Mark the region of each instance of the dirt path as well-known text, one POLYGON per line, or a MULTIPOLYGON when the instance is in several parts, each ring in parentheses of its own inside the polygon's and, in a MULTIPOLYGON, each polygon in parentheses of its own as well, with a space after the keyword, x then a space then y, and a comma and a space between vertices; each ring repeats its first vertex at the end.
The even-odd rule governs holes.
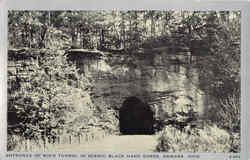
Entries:
POLYGON ((116 152, 153 152, 155 149, 157 144, 157 140, 156 136, 152 135, 125 135, 121 136, 115 135, 117 136, 110 136, 103 139, 90 142, 83 144, 74 144, 68 145, 58 146, 54 149, 58 151, 65 152, 116 152))

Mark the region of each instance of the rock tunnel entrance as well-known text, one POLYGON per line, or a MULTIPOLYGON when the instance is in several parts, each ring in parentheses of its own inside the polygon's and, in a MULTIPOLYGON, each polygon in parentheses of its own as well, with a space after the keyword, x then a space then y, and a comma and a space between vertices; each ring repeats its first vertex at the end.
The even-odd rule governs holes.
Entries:
POLYGON ((153 112, 149 106, 141 101, 141 100, 135 97, 130 97, 124 101, 122 106, 119 112, 120 132, 125 135, 127 134, 131 135, 132 134, 153 134, 154 132, 153 125, 154 127, 154 119, 153 112))

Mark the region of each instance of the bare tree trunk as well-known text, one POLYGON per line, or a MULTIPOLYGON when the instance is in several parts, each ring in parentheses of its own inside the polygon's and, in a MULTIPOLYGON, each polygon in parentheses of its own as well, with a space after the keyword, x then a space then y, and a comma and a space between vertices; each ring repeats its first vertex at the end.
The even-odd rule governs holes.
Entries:
POLYGON ((132 25, 131 12, 128 14, 130 14, 129 17, 129 32, 128 36, 129 44, 129 49, 132 45, 131 39, 132 35, 132 25))
POLYGON ((104 43, 104 29, 101 29, 100 32, 100 48, 101 50, 104 49, 104 45, 103 47, 104 43))
POLYGON ((154 16, 152 12, 151 17, 151 36, 154 37, 155 35, 155 25, 154 16))

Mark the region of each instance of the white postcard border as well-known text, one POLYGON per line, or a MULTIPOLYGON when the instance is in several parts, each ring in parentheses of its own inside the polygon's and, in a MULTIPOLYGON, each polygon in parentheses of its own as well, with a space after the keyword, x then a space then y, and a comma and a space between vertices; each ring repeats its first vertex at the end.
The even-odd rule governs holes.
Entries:
MULTIPOLYGON (((250 136, 249 138, 250 129, 247 122, 250 122, 250 109, 247 108, 250 106, 250 85, 247 84, 250 82, 250 74, 249 70, 250 66, 250 55, 248 54, 250 50, 250 34, 249 30, 250 26, 250 11, 249 2, 237 1, 229 1, 225 2, 217 1, 189 1, 183 0, 177 1, 167 1, 161 0, 157 1, 141 0, 126 1, 118 0, 87 0, 83 1, 79 0, 70 1, 64 0, 45 0, 41 1, 37 0, 0 0, 0 39, 0 51, 1 55, 0 62, 1 65, 0 70, 0 106, 0 159, 6 159, 7 120, 6 116, 7 110, 7 97, 6 93, 7 89, 7 11, 10 10, 132 10, 148 10, 152 9, 163 10, 240 10, 242 14, 241 51, 241 89, 242 93, 241 128, 241 151, 240 155, 242 160, 245 159, 250 158, 250 136)), ((196 153, 202 157, 198 159, 229 159, 232 154, 222 153, 196 153)), ((188 155, 190 153, 181 153, 184 155, 188 155)), ((40 153, 32 153, 33 155, 40 153)), ((14 159, 20 159, 19 157, 14 159)))

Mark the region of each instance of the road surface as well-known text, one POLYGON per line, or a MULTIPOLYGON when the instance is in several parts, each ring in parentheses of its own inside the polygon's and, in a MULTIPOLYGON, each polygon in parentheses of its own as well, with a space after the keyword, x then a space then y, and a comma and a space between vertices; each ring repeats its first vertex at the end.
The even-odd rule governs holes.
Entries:
POLYGON ((155 149, 157 144, 157 140, 156 136, 152 135, 115 135, 113 136, 109 136, 104 138, 104 139, 87 142, 84 144, 70 144, 60 145, 56 146, 53 150, 63 152, 153 152, 155 149))

